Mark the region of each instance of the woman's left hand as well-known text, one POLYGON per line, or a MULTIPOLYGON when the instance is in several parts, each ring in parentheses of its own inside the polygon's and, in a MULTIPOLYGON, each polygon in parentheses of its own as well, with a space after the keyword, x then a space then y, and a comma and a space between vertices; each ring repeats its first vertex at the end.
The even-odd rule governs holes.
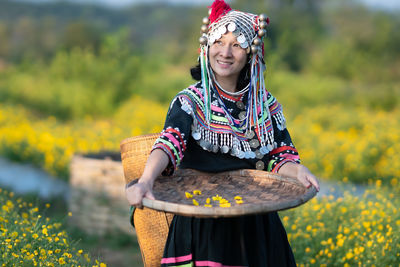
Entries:
POLYGON ((308 188, 312 185, 316 188, 317 191, 321 190, 320 189, 319 183, 316 177, 310 172, 308 168, 301 164, 294 163, 290 162, 287 162, 279 169, 278 173, 282 174, 283 175, 291 177, 296 178, 305 186, 308 188))
POLYGON ((320 189, 319 183, 316 177, 310 172, 308 168, 303 165, 299 164, 298 169, 297 175, 297 179, 301 182, 308 188, 312 185, 316 188, 317 191, 321 190, 320 189))

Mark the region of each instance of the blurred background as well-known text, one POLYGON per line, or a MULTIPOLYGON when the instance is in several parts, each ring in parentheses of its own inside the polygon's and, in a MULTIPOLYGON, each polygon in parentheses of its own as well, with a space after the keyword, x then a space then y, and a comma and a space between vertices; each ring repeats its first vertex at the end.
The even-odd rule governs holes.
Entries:
MULTIPOLYGON (((189 69, 197 63, 201 21, 212 1, 175 0, 165 1, 104 0, 72 1, 22 1, 0 0, 0 185, 3 189, 3 218, 9 216, 13 206, 16 220, 23 220, 24 206, 21 211, 12 203, 28 201, 36 203, 39 215, 61 223, 66 235, 87 253, 86 264, 106 264, 110 266, 141 266, 141 258, 134 231, 129 225, 129 206, 124 210, 123 196, 110 195, 125 216, 126 224, 120 228, 105 226, 93 231, 93 224, 100 219, 79 211, 79 194, 70 191, 83 183, 96 183, 96 177, 102 176, 92 170, 107 166, 102 175, 115 180, 123 186, 123 174, 106 175, 109 170, 121 168, 118 158, 120 141, 128 137, 161 131, 169 103, 175 94, 192 83, 189 69), (88 170, 77 179, 73 172, 86 166, 88 170), (80 217, 91 218, 84 228, 80 217), (86 160, 97 158, 97 164, 86 160)), ((281 213, 299 265, 309 266, 380 265, 395 266, 400 256, 399 178, 400 174, 400 36, 400 5, 398 1, 349 0, 345 1, 301 0, 238 0, 227 2, 235 9, 256 13, 266 13, 271 21, 265 43, 267 70, 265 74, 267 88, 283 106, 289 130, 304 164, 321 179, 324 186, 318 198, 297 209, 281 213)), ((25 247, 32 239, 2 248, 7 256, 0 259, 4 263, 41 261, 45 264, 73 260, 83 252, 49 253, 40 259, 40 248, 56 244, 45 238, 34 249, 25 247)), ((8 235, 14 232, 24 235, 19 229, 10 230, 4 220, 0 220, 4 235, 0 239, 8 244, 17 238, 8 235)), ((105 207, 95 213, 110 217, 108 213, 116 208, 101 198, 90 205, 105 207)), ((109 181, 93 191, 106 193, 109 181)), ((103 217, 103 225, 118 224, 103 217)), ((40 224, 46 228, 49 224, 44 220, 40 224)))

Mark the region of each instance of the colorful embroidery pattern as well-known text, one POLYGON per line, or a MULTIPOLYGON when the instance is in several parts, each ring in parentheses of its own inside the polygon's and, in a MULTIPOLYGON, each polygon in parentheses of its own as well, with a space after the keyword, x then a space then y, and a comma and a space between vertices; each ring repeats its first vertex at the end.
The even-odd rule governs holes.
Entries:
POLYGON ((177 128, 168 127, 162 132, 160 136, 156 141, 154 146, 152 150, 159 148, 163 150, 167 154, 170 159, 170 162, 173 164, 174 170, 183 158, 183 154, 186 148, 186 142, 184 138, 184 134, 177 128))
POLYGON ((274 120, 279 130, 284 130, 286 126, 281 106, 272 95, 268 93, 264 102, 264 107, 265 111, 258 110, 258 118, 256 124, 252 118, 253 127, 251 131, 247 131, 247 126, 243 124, 243 120, 239 113, 239 118, 235 118, 231 116, 225 107, 221 97, 218 97, 219 91, 214 91, 211 97, 211 119, 209 125, 206 121, 204 110, 204 100, 201 88, 201 82, 193 86, 191 86, 178 94, 178 98, 182 105, 182 109, 193 117, 194 121, 192 129, 192 136, 203 149, 214 152, 230 153, 233 156, 240 158, 252 159, 256 158, 255 147, 250 144, 251 139, 258 139, 259 147, 259 152, 265 155, 270 153, 273 149, 277 147, 274 138, 274 133, 271 118, 274 120))

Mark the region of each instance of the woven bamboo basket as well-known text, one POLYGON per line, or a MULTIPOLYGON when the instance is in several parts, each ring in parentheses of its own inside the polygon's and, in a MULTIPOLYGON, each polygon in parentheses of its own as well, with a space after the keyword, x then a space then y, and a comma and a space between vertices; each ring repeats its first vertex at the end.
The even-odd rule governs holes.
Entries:
MULTIPOLYGON (((138 241, 140 248, 143 261, 145 267, 160 266, 162 256, 170 225, 173 218, 173 214, 162 211, 158 211, 144 207, 143 209, 136 209, 133 217, 138 241)), ((122 165, 123 165, 125 180, 126 184, 137 178, 141 177, 146 163, 152 147, 159 134, 150 134, 124 139, 120 144, 122 165)))

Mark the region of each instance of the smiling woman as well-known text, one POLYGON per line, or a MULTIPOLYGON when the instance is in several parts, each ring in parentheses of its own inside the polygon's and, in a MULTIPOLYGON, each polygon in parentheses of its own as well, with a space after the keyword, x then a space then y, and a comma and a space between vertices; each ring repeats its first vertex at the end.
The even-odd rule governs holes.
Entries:
MULTIPOLYGON (((266 90, 263 73, 265 69, 263 40, 269 20, 265 14, 256 15, 231 9, 223 0, 215 0, 211 7, 208 18, 204 18, 200 43, 199 65, 192 69, 192 77, 200 81, 179 92, 172 101, 168 112, 163 131, 155 143, 141 177, 136 184, 128 184, 126 191, 129 204, 141 208, 143 198, 154 199, 153 188, 155 179, 161 174, 171 175, 177 167, 213 173, 243 169, 255 169, 279 173, 296 178, 307 187, 314 186, 319 191, 319 185, 317 179, 305 166, 301 165, 297 151, 290 138, 281 106, 274 97, 266 90)), ((200 218, 175 215, 170 226, 161 265, 168 266, 297 266, 284 228, 276 211, 266 213, 229 218, 200 218)))

